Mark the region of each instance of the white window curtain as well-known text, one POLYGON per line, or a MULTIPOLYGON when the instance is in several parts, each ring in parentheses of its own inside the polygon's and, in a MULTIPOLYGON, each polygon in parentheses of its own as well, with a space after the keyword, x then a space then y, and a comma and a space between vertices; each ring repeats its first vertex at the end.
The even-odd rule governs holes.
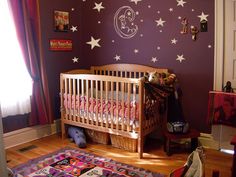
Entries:
POLYGON ((1 24, 0 31, 0 87, 0 102, 2 114, 2 118, 3 117, 14 115, 29 113, 31 110, 30 101, 30 97, 32 93, 32 81, 27 71, 22 54, 17 38, 14 24, 8 7, 7 0, 0 0, 0 20, 1 24))

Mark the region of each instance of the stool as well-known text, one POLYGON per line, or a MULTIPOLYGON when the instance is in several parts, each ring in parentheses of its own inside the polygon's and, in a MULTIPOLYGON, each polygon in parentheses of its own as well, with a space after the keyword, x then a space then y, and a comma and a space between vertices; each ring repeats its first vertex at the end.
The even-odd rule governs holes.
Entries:
POLYGON ((190 129, 188 133, 182 134, 178 134, 170 133, 166 130, 164 133, 164 150, 168 156, 171 155, 171 140, 177 140, 187 138, 191 138, 191 151, 195 150, 197 148, 198 144, 198 138, 200 135, 200 134, 197 130, 193 129, 190 129))

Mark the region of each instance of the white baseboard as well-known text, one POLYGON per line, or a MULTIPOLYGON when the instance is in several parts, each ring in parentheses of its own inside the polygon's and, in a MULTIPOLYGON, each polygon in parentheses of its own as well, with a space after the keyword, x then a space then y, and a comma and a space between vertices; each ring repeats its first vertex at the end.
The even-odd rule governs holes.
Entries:
POLYGON ((53 124, 41 125, 39 126, 29 127, 14 131, 7 133, 4 134, 3 137, 5 149, 12 147, 38 139, 39 139, 43 137, 49 136, 56 133, 60 132, 60 127, 61 129, 60 123, 60 119, 57 119, 53 124))
MULTIPOLYGON (((38 139, 60 132, 61 128, 60 123, 60 119, 58 119, 52 124, 45 125, 41 126, 30 127, 14 131, 7 133, 5 133, 3 137, 4 141, 5 149, 12 147, 38 139)), ((214 149, 219 150, 219 141, 215 140, 211 134, 201 133, 200 137, 199 138, 199 144, 204 147, 214 149)))

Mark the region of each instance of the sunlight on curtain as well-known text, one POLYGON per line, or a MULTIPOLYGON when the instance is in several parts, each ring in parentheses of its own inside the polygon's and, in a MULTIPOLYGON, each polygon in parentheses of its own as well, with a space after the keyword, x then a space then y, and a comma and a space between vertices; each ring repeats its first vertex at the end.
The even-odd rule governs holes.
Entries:
POLYGON ((17 38, 13 21, 8 7, 7 0, 0 0, 0 20, 1 24, 0 31, 0 87, 0 103, 3 117, 10 116, 8 115, 13 115, 29 113, 31 108, 30 103, 30 97, 32 93, 32 81, 29 75, 24 62, 20 48, 17 38))

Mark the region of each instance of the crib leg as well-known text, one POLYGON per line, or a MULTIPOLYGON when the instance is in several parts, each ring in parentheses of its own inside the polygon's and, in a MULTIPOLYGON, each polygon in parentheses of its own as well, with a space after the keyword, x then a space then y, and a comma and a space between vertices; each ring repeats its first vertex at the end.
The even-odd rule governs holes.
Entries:
POLYGON ((61 133, 62 139, 65 139, 66 138, 65 129, 65 125, 62 121, 61 126, 61 133))
POLYGON ((143 153, 144 139, 143 141, 144 137, 139 137, 138 142, 138 150, 139 158, 142 159, 143 157, 143 153))

